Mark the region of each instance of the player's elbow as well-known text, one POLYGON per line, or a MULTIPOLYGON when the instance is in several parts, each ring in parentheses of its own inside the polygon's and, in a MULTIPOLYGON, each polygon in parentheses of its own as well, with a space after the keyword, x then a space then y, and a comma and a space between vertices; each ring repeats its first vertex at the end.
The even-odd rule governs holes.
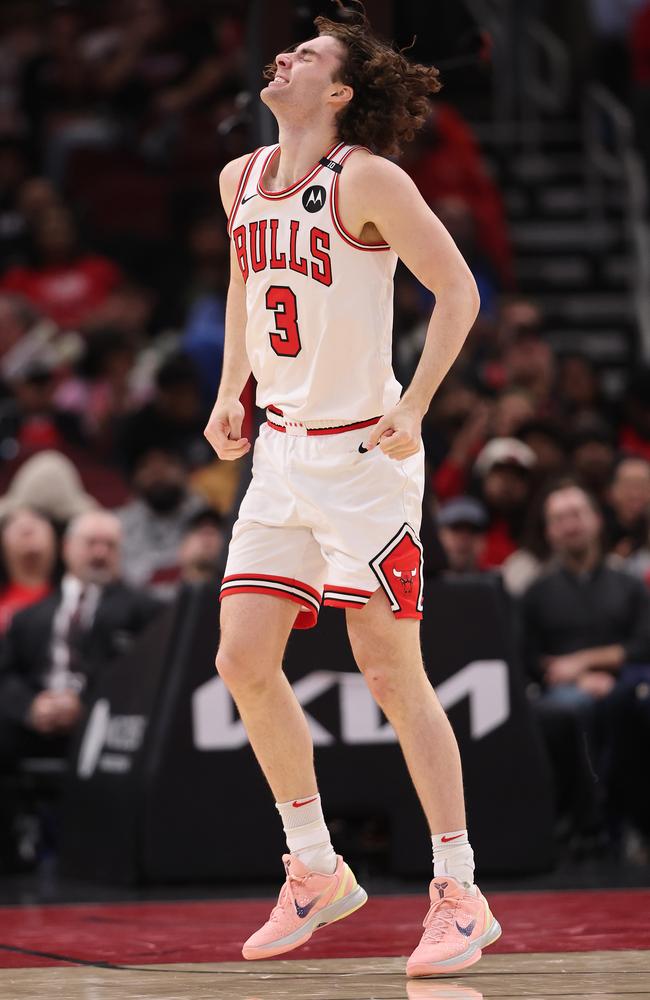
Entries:
POLYGON ((472 326, 479 313, 481 304, 478 286, 469 268, 463 268, 458 270, 437 288, 433 289, 436 301, 446 300, 457 316, 463 316, 467 323, 468 329, 472 326))

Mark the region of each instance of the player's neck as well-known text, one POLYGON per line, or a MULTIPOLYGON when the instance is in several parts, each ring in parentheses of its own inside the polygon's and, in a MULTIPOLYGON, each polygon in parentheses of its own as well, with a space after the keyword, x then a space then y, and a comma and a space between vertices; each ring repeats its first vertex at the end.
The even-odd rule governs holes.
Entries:
POLYGON ((307 128, 303 125, 279 124, 280 153, 272 167, 275 173, 265 178, 267 185, 270 181, 273 188, 280 190, 289 187, 309 172, 312 168, 337 142, 337 134, 331 122, 325 128, 307 128))

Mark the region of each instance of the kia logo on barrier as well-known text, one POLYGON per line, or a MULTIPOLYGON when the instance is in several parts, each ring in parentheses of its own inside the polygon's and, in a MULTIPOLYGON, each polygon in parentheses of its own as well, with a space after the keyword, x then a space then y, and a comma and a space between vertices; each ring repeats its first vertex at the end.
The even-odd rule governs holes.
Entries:
MULTIPOLYGON (((395 743, 397 739, 394 730, 383 718, 360 673, 343 673, 336 671, 316 671, 295 682, 292 687, 299 702, 303 707, 330 689, 338 687, 341 742, 349 745, 395 743)), ((483 660, 472 662, 435 688, 443 708, 448 709, 465 698, 469 700, 470 736, 478 741, 506 722, 510 714, 508 667, 504 660, 483 660)), ((217 675, 196 689, 192 697, 192 717, 194 746, 201 751, 238 749, 249 742, 243 725, 236 715, 233 702, 223 681, 217 675)), ((310 714, 305 712, 315 746, 327 746, 336 743, 336 737, 310 714)))

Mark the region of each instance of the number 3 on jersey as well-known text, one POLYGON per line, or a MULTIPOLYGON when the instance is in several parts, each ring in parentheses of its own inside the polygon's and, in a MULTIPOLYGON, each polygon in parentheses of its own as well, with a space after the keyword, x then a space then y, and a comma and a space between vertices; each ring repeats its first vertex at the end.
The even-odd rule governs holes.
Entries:
POLYGON ((296 357, 302 348, 297 319, 297 304, 294 292, 288 286, 271 286, 266 293, 266 307, 275 313, 275 331, 269 333, 272 348, 277 355, 288 357, 296 357))

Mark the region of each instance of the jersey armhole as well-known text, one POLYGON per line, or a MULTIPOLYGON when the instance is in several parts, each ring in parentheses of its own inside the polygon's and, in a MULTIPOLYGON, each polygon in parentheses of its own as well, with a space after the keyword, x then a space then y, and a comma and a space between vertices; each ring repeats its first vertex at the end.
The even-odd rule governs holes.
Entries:
MULTIPOLYGON (((346 229, 340 216, 338 204, 338 188, 340 173, 336 172, 332 184, 332 192, 330 202, 332 221, 340 237, 347 243, 357 249, 370 252, 387 251, 391 249, 390 245, 382 241, 375 243, 363 243, 346 229)), ((359 146, 352 146, 343 155, 339 161, 341 167, 350 155, 356 151, 362 149, 372 152, 367 147, 359 146)))
POLYGON ((236 214, 242 199, 246 186, 248 180, 255 162, 264 147, 260 147, 252 152, 242 170, 236 192, 235 198, 228 217, 227 224, 227 232, 230 237, 232 234, 232 229, 236 214))

